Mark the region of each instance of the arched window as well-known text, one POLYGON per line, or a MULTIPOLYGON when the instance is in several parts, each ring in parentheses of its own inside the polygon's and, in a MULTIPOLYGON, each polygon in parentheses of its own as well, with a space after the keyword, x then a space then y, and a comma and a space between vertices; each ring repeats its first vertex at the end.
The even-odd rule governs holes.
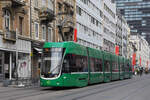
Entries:
POLYGON ((4 23, 5 29, 8 29, 9 31, 10 27, 10 12, 7 10, 5 10, 4 15, 4 23))

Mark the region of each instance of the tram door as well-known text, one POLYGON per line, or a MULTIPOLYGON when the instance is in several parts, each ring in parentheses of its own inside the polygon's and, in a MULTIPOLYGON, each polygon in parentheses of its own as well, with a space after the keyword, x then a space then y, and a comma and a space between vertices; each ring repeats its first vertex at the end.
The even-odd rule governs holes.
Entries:
POLYGON ((3 74, 3 59, 4 61, 3 57, 4 59, 3 55, 4 56, 3 52, 0 51, 0 81, 3 81, 3 77, 4 79, 3 74))

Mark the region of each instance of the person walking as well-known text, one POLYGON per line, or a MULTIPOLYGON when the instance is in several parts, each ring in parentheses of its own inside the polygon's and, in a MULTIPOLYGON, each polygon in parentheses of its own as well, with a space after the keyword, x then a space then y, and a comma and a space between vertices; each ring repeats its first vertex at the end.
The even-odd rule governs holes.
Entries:
POLYGON ((140 73, 140 76, 142 76, 143 71, 143 67, 140 67, 140 71, 139 69, 140 73))

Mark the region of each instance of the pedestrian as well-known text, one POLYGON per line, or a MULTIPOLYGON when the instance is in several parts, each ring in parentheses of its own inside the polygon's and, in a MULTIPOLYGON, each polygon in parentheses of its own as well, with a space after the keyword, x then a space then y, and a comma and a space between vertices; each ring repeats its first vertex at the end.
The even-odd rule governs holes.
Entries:
POLYGON ((140 76, 142 76, 143 71, 143 67, 140 67, 140 71, 139 69, 140 73, 140 76))

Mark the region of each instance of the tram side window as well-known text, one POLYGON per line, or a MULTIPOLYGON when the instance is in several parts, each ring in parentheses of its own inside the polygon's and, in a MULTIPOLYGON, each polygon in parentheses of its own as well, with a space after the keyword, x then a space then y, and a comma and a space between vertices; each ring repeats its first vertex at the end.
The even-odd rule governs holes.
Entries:
POLYGON ((70 54, 66 55, 66 56, 64 60, 63 65, 62 71, 63 70, 62 72, 64 73, 73 72, 88 72, 88 66, 87 57, 78 55, 70 54))
POLYGON ((83 65, 82 68, 82 72, 88 72, 88 58, 86 56, 82 56, 82 61, 83 65))
POLYGON ((112 72, 118 72, 119 71, 118 64, 117 62, 112 62, 112 72))
POLYGON ((95 72, 102 72, 102 60, 100 59, 95 59, 95 72))
POLYGON ((109 61, 106 61, 104 62, 105 72, 110 72, 110 62, 109 61))
POLYGON ((112 62, 112 72, 115 72, 115 66, 116 68, 115 62, 112 62))
POLYGON ((102 60, 97 58, 90 58, 90 66, 91 72, 102 72, 102 60))
POLYGON ((95 72, 94 65, 95 67, 95 58, 90 58, 90 70, 91 72, 95 72))

